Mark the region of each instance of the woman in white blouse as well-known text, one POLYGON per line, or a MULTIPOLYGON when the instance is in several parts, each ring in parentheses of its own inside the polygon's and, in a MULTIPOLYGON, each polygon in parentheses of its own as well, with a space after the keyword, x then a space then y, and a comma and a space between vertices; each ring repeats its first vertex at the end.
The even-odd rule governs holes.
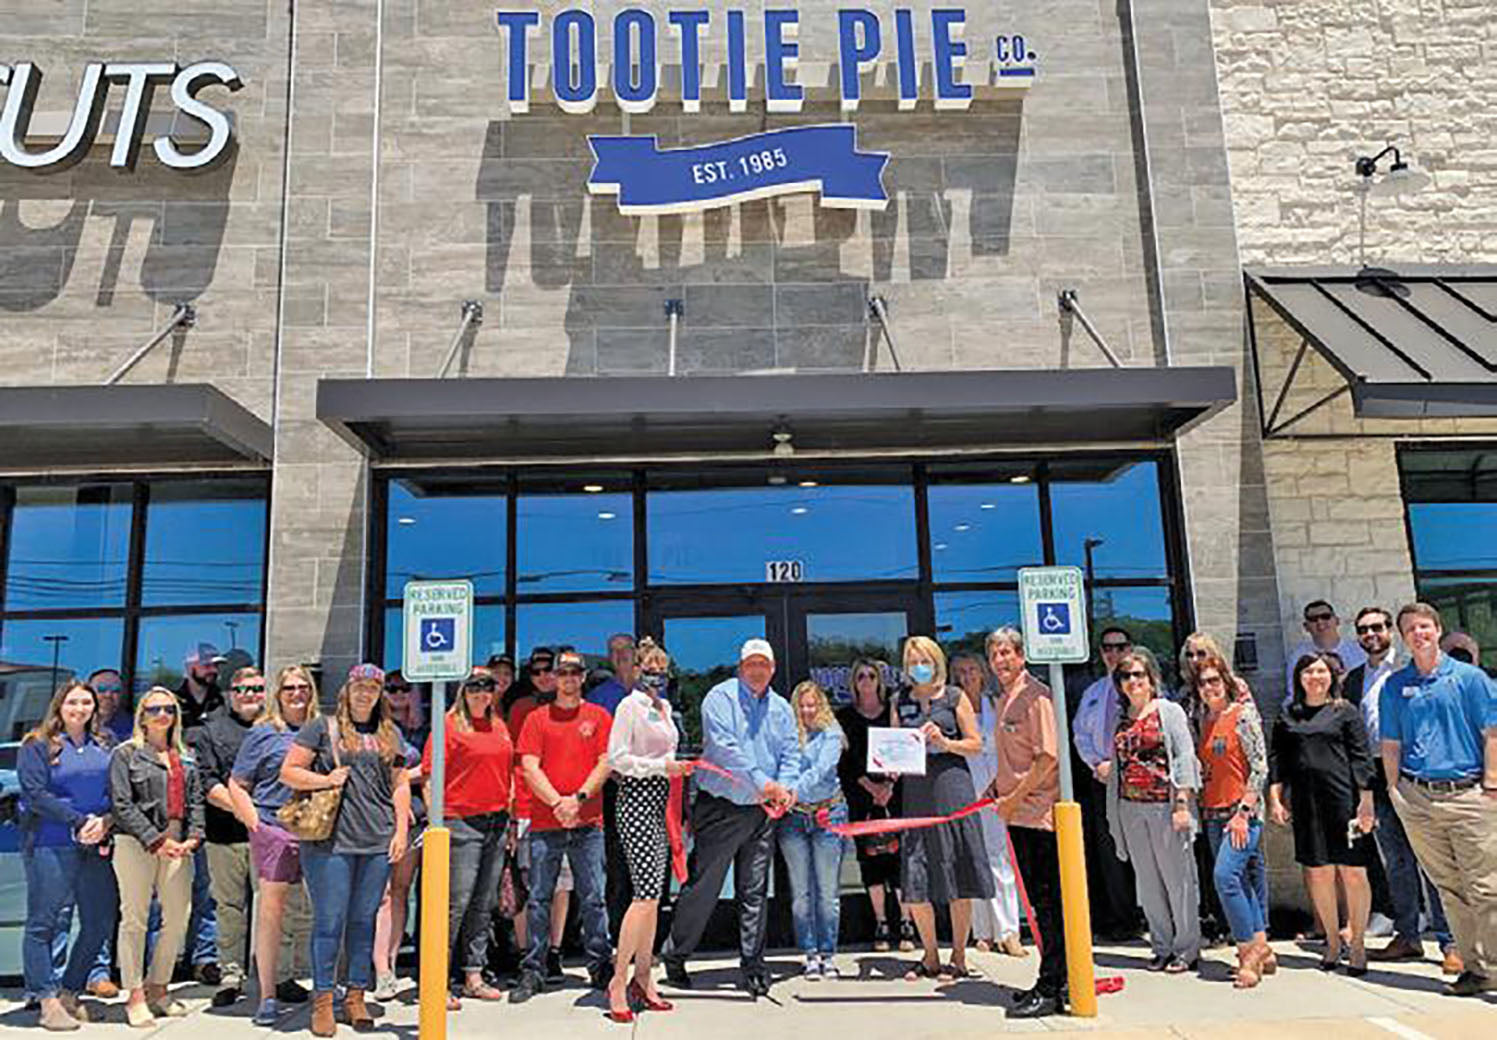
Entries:
POLYGON ((674 1006, 660 998, 650 974, 657 919, 658 901, 663 893, 671 856, 666 826, 666 811, 671 777, 689 775, 693 764, 675 760, 679 735, 670 704, 665 698, 670 657, 647 636, 639 642, 637 657, 639 664, 635 687, 616 708, 609 743, 609 764, 619 779, 617 818, 634 897, 621 925, 615 960, 615 973, 608 990, 611 1020, 632 1022, 634 1005, 662 1012, 674 1006))

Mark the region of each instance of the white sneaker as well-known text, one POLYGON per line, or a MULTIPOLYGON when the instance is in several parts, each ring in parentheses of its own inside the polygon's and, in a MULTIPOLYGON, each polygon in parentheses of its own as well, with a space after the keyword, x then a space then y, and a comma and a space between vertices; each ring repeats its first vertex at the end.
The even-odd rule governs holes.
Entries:
POLYGON ((1374 912, 1370 917, 1366 931, 1366 936, 1374 938, 1385 938, 1390 937, 1394 934, 1395 928, 1394 922, 1384 914, 1374 912))
POLYGON ((841 978, 841 974, 840 970, 833 961, 831 957, 823 954, 821 962, 821 974, 823 979, 830 980, 836 980, 841 978))
POLYGON ((399 978, 393 973, 387 973, 379 977, 371 996, 378 1001, 386 1001, 393 1000, 398 994, 400 987, 399 978))
POLYGON ((813 954, 807 956, 805 962, 802 977, 808 981, 819 981, 823 976, 823 963, 818 955, 813 954))

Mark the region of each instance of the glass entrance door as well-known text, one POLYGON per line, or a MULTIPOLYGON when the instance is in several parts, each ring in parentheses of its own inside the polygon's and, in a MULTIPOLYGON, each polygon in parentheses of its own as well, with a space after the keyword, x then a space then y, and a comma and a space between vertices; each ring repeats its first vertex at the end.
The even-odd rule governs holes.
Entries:
POLYGON ((787 693, 797 681, 809 677, 823 687, 836 707, 851 699, 849 676, 852 662, 865 657, 898 669, 903 642, 909 634, 930 631, 922 618, 923 612, 916 594, 898 592, 869 594, 790 593, 787 614, 791 636, 790 663, 795 679, 785 681, 787 693))

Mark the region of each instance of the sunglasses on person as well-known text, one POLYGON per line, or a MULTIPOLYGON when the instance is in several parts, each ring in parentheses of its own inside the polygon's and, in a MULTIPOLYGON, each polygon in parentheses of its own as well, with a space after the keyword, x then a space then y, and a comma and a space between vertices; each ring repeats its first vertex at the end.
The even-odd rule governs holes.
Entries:
POLYGON ((119 695, 123 693, 123 686, 119 684, 96 684, 92 688, 96 694, 106 694, 119 695))
POLYGON ((147 716, 175 716, 178 710, 175 705, 167 704, 157 704, 155 705, 149 705, 143 708, 143 714, 147 716))
POLYGON ((559 676, 567 676, 572 677, 581 676, 585 673, 583 669, 575 667, 567 667, 556 670, 559 676))
POLYGON ((1205 649, 1187 649, 1185 653, 1186 658, 1192 660, 1204 659, 1209 656, 1209 651, 1205 649))
POLYGON ((1134 669, 1118 673, 1120 679, 1125 682, 1130 680, 1148 678, 1148 671, 1140 669, 1134 669))
POLYGON ((1388 625, 1383 622, 1378 622, 1374 623, 1358 624, 1354 628, 1358 635, 1373 634, 1379 634, 1384 632, 1388 629, 1388 625))
POLYGON ((303 682, 288 682, 281 686, 281 692, 310 692, 312 688, 310 684, 303 682))
POLYGON ((530 675, 540 675, 550 673, 554 671, 552 665, 532 665, 529 669, 530 675))
POLYGON ((1199 684, 1203 686, 1225 686, 1225 678, 1218 674, 1209 674, 1199 678, 1199 684))
POLYGON ((464 692, 470 692, 493 693, 497 688, 497 683, 490 677, 481 677, 467 680, 463 685, 464 692))
POLYGON ((1332 621, 1335 617, 1335 614, 1331 612, 1317 612, 1317 613, 1305 615, 1305 621, 1313 623, 1332 621))
POLYGON ((384 688, 386 693, 407 693, 411 692, 412 688, 409 684, 394 682, 385 684, 384 688))
POLYGON ((242 694, 247 693, 256 693, 264 695, 266 687, 262 684, 241 684, 233 687, 234 691, 242 694))
POLYGON ((1103 651, 1125 651, 1131 648, 1131 643, 1125 641, 1119 642, 1112 642, 1104 641, 1100 644, 1103 651))

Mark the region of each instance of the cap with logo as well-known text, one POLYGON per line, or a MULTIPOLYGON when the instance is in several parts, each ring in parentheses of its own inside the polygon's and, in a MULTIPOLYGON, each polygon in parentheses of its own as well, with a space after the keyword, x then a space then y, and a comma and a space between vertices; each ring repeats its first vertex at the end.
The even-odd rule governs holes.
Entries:
POLYGON ((765 658, 771 664, 775 664, 775 656, 772 646, 767 640, 755 638, 746 641, 742 644, 740 655, 740 662, 746 661, 750 658, 757 656, 765 658))
POLYGON ((557 657, 555 666, 558 672, 562 672, 572 669, 585 672, 586 668, 583 656, 575 651, 570 650, 561 652, 557 657))

